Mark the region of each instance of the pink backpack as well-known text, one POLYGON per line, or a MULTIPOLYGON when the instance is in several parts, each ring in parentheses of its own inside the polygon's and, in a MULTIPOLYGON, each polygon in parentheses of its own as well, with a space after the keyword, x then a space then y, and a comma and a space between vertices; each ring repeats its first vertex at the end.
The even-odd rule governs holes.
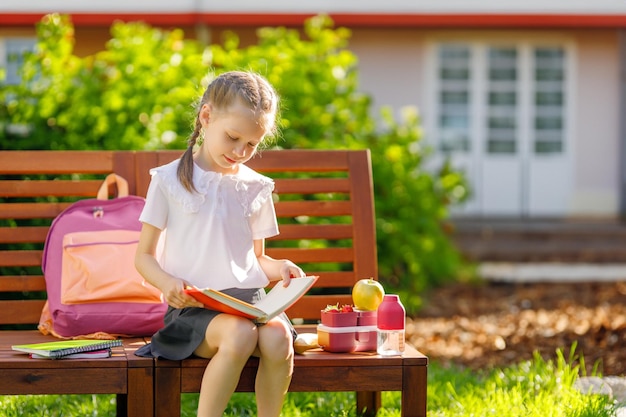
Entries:
POLYGON ((60 337, 72 337, 97 333, 140 336, 151 335, 163 326, 163 319, 167 306, 162 300, 160 290, 145 282, 134 266, 134 257, 141 227, 138 219, 145 202, 144 197, 128 196, 128 185, 122 177, 110 174, 101 186, 96 199, 88 199, 75 202, 56 217, 49 230, 44 248, 42 266, 46 283, 48 302, 42 313, 42 323, 47 320, 48 331, 60 337), (119 197, 108 200, 108 184, 117 183, 119 197))

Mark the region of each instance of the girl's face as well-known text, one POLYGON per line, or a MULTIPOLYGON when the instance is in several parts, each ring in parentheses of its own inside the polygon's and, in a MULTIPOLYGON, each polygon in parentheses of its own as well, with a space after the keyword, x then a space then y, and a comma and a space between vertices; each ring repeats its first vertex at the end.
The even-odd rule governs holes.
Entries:
POLYGON ((215 171, 224 174, 236 173, 239 165, 246 162, 254 156, 255 152, 267 133, 265 129, 257 122, 254 112, 247 107, 239 103, 232 106, 226 111, 217 112, 210 103, 202 106, 199 115, 203 130, 203 142, 195 157, 195 161, 202 169, 215 171))

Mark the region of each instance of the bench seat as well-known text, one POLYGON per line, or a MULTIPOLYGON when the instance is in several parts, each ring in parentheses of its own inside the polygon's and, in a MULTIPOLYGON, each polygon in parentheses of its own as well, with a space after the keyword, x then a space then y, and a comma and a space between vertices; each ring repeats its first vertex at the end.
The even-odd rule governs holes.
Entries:
POLYGON ((117 416, 146 417, 153 415, 153 379, 154 369, 152 360, 135 356, 133 352, 140 346, 146 343, 145 338, 125 338, 122 346, 111 349, 113 353, 110 358, 60 360, 30 359, 29 355, 11 350, 11 345, 48 342, 56 339, 42 334, 36 330, 5 330, 0 332, 0 395, 49 394, 117 394, 117 416))

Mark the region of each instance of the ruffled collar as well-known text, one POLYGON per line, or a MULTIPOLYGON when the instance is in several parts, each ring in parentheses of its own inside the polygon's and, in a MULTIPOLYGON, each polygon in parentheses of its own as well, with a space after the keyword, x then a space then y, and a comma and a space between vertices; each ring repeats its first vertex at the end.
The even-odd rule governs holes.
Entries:
POLYGON ((155 168, 149 172, 153 175, 157 175, 170 197, 182 205, 184 211, 188 213, 197 213, 210 193, 216 193, 220 183, 229 183, 233 185, 240 203, 243 207, 245 216, 249 216, 261 207, 264 202, 271 197, 274 186, 273 180, 258 173, 244 165, 240 165, 238 173, 234 174, 223 174, 213 171, 205 171, 194 163, 193 182, 196 192, 188 192, 177 179, 177 169, 180 159, 163 166, 155 168))

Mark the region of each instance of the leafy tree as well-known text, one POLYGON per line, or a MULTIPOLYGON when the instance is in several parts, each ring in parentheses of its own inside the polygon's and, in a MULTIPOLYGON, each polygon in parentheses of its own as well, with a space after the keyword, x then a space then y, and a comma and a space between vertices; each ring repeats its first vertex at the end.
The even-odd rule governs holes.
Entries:
POLYGON ((419 304, 419 292, 426 287, 455 277, 462 262, 442 227, 449 206, 462 200, 467 193, 463 177, 445 164, 438 172, 427 172, 424 167, 430 153, 423 140, 417 111, 407 110, 401 120, 395 120, 388 108, 377 117, 372 114, 370 97, 358 90, 358 58, 347 49, 350 33, 346 28, 335 28, 327 16, 313 17, 306 22, 303 37, 298 30, 269 26, 258 30, 258 44, 241 49, 235 34, 228 34, 222 44, 204 46, 193 40, 185 39, 181 30, 164 31, 139 23, 114 23, 106 49, 84 59, 73 55, 73 27, 67 17, 55 14, 44 17, 38 26, 39 47, 25 62, 22 84, 14 87, 4 86, 1 93, 0 122, 4 126, 27 126, 27 129, 3 129, 0 139, 3 149, 138 149, 185 148, 193 116, 192 100, 199 97, 210 79, 221 72, 236 69, 249 69, 263 74, 275 86, 282 98, 281 133, 274 145, 286 148, 327 148, 371 149, 374 176, 379 254, 380 278, 402 295, 409 310, 419 304))

